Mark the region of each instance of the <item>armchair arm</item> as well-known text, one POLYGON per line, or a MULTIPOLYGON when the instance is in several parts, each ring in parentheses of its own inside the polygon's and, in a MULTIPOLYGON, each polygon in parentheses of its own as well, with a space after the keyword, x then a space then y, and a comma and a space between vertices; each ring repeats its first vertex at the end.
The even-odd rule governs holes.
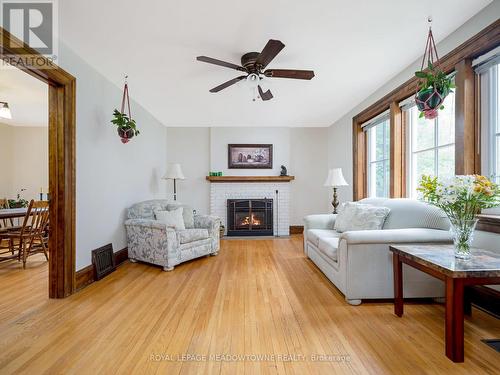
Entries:
POLYGON ((220 218, 215 216, 205 215, 194 215, 194 228, 201 228, 208 229, 209 235, 211 239, 212 253, 216 253, 219 249, 220 245, 220 218))
POLYGON ((396 243, 442 242, 452 242, 452 238, 450 232, 442 230, 423 228, 407 228, 403 229, 373 230, 352 231, 348 231, 341 234, 340 240, 344 240, 349 244, 373 244, 396 243))
POLYGON ((129 258, 148 262, 166 267, 172 267, 180 262, 180 251, 175 230, 156 220, 142 219, 130 219, 125 221, 129 258))
POLYGON ((170 229, 174 230, 171 228, 167 228, 166 224, 156 220, 148 219, 129 219, 125 221, 125 225, 128 226, 135 226, 145 228, 157 229, 162 230, 170 229))
POLYGON ((304 217, 305 230, 310 229, 333 229, 334 225, 337 215, 335 214, 316 214, 314 215, 309 215, 304 217))

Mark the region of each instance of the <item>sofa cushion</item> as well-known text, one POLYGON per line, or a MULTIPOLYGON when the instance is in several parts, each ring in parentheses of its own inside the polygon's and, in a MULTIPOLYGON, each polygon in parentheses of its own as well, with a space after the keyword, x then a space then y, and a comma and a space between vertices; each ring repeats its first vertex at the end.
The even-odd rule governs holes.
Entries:
POLYGON ((383 229, 423 228, 448 230, 450 226, 449 220, 442 210, 434 206, 417 200, 404 198, 391 199, 385 198, 368 198, 360 201, 360 203, 387 207, 391 210, 384 223, 383 229))
POLYGON ((318 248, 322 253, 336 262, 337 260, 337 254, 339 243, 339 238, 333 237, 329 237, 325 238, 320 238, 318 248))
POLYGON ((209 238, 209 233, 207 229, 192 228, 190 229, 180 230, 176 231, 180 244, 184 244, 192 242, 209 238))
POLYGON ((390 211, 389 208, 382 206, 376 206, 368 204, 362 204, 355 202, 345 202, 342 206, 336 219, 334 227, 336 231, 341 232, 361 230, 377 230, 382 229, 385 220, 390 211))
POLYGON ((176 230, 185 230, 185 226, 182 214, 184 208, 180 207, 171 211, 155 210, 154 213, 157 220, 163 223, 168 227, 174 228, 176 230))
POLYGON ((194 212, 192 207, 188 205, 177 203, 170 203, 166 206, 167 211, 171 211, 181 207, 183 208, 183 218, 185 226, 185 228, 194 228, 194 212))
POLYGON ((309 229, 307 232, 307 238, 311 243, 317 247, 319 246, 320 237, 321 238, 326 238, 339 237, 340 235, 339 233, 334 230, 328 229, 309 229))

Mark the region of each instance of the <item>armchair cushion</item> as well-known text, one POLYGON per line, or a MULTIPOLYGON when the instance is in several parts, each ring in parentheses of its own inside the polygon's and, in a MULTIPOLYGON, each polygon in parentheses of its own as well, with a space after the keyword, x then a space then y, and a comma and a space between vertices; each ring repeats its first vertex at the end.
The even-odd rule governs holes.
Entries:
POLYGON ((172 211, 182 206, 183 210, 182 214, 185 226, 185 228, 194 228, 194 214, 193 209, 191 206, 183 204, 177 203, 171 203, 166 206, 167 211, 172 211))
POLYGON ((168 227, 174 228, 176 230, 185 230, 185 226, 182 214, 183 210, 182 206, 176 209, 171 211, 159 210, 155 210, 154 213, 157 220, 163 223, 168 227))
POLYGON ((188 243, 209 238, 209 233, 207 229, 201 228, 191 228, 189 229, 188 229, 176 231, 178 238, 180 244, 184 244, 188 243))

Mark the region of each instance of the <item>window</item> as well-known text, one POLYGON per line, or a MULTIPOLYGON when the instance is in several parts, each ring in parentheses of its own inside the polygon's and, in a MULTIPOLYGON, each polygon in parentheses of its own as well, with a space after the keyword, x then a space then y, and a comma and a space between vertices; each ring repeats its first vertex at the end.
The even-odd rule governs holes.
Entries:
POLYGON ((422 175, 430 175, 445 178, 455 176, 455 96, 453 92, 446 97, 444 104, 444 109, 439 111, 438 117, 433 120, 427 120, 419 117, 419 112, 416 106, 413 105, 406 109, 407 122, 409 126, 408 137, 408 177, 408 196, 412 198, 417 198, 417 188, 422 175))
POLYGON ((500 92, 500 83, 499 64, 494 64, 481 73, 481 116, 482 138, 482 148, 484 157, 482 159, 482 173, 496 180, 497 183, 500 183, 500 92))
MULTIPOLYGON (((481 86, 480 101, 481 131, 481 173, 500 183, 500 63, 499 65, 500 56, 487 61, 483 65, 476 68, 476 70, 480 75, 480 88, 481 86)), ((500 215, 500 208, 493 208, 482 212, 486 214, 491 214, 500 215)))
POLYGON ((368 173, 368 193, 369 197, 389 197, 389 191, 390 157, 389 153, 390 141, 390 128, 388 115, 385 115, 374 123, 374 125, 370 125, 367 131, 368 147, 367 169, 368 173))

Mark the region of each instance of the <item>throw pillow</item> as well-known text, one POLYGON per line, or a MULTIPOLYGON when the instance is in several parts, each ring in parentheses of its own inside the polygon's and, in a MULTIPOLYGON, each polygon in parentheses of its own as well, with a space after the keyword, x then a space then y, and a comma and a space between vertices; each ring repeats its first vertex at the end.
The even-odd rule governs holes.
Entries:
POLYGON ((184 208, 180 207, 176 209, 169 211, 155 210, 155 214, 156 220, 166 224, 167 226, 175 229, 176 230, 185 230, 185 226, 183 218, 183 209, 184 208))
POLYGON ((377 230, 382 229, 384 222, 390 211, 389 208, 381 206, 376 206, 351 202, 346 202, 341 208, 336 219, 334 229, 339 232, 359 230, 377 230))
POLYGON ((173 204, 168 204, 166 208, 168 210, 166 211, 171 211, 181 207, 183 208, 183 218, 185 226, 187 229, 194 228, 194 213, 192 207, 188 206, 189 205, 184 205, 172 203, 173 204))

